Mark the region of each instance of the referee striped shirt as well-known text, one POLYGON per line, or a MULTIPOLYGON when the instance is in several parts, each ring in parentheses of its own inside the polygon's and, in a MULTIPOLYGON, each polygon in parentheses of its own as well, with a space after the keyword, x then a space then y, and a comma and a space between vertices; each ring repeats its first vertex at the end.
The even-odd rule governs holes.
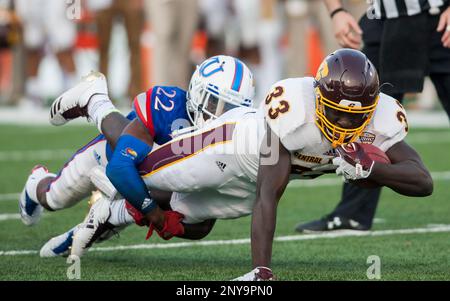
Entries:
POLYGON ((427 11, 431 14, 438 14, 442 10, 449 6, 450 0, 368 0, 372 3, 375 15, 375 16, 383 18, 395 18, 403 16, 411 16, 419 14, 423 12, 427 11))

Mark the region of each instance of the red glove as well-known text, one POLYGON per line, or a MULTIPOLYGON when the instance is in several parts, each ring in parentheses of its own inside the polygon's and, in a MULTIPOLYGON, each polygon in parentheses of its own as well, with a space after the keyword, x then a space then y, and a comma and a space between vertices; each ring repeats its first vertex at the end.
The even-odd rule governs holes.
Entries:
POLYGON ((153 229, 157 232, 159 236, 165 240, 169 240, 174 236, 179 236, 184 234, 184 227, 181 221, 184 217, 184 215, 178 212, 174 211, 164 211, 164 216, 165 216, 163 229, 158 230, 151 224, 148 231, 146 239, 147 241, 153 233, 153 229))
POLYGON ((128 212, 132 217, 137 225, 141 226, 145 226, 147 225, 147 221, 144 215, 136 209, 127 201, 125 201, 125 205, 126 209, 128 212))

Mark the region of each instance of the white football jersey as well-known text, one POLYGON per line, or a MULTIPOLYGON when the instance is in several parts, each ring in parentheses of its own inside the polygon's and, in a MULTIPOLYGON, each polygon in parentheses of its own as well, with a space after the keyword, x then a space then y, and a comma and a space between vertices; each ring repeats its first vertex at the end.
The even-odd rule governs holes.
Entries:
MULTIPOLYGON (((291 152, 292 174, 297 178, 313 178, 328 172, 333 172, 336 167, 331 164, 335 153, 330 143, 323 135, 315 123, 315 106, 314 79, 309 77, 302 78, 292 78, 279 81, 272 86, 271 91, 259 109, 264 111, 265 119, 270 128, 280 139, 284 147, 291 152)), ((400 103, 388 95, 381 93, 378 105, 371 121, 357 141, 363 143, 373 144, 385 152, 392 146, 405 138, 408 129, 406 119, 406 114, 400 103)))

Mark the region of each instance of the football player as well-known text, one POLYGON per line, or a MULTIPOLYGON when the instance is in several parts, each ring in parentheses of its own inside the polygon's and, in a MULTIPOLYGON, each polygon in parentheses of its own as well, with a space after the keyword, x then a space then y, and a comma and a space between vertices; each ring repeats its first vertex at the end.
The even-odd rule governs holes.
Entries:
MULTIPOLYGON (((54 114, 67 97, 91 104, 82 108, 99 126, 105 117, 111 115, 115 117, 114 122, 108 131, 108 135, 118 138, 117 144, 107 144, 105 137, 100 135, 76 152, 57 175, 49 173, 45 167, 39 165, 33 169, 25 185, 19 201, 20 212, 24 223, 28 225, 36 225, 44 207, 51 211, 63 209, 72 206, 90 194, 94 187, 95 181, 108 190, 108 182, 98 177, 98 166, 104 167, 108 164, 111 178, 116 179, 116 185, 126 198, 132 202, 137 199, 150 206, 146 210, 151 211, 156 220, 152 220, 157 229, 170 229, 171 219, 178 220, 178 215, 168 211, 161 211, 150 198, 136 167, 145 155, 150 152, 154 142, 158 144, 163 144, 171 139, 174 131, 182 132, 181 127, 191 126, 200 127, 209 119, 215 118, 235 106, 251 106, 254 93, 253 75, 246 65, 237 59, 227 56, 216 56, 203 62, 193 75, 188 96, 185 91, 177 87, 156 86, 144 93, 137 96, 134 101, 134 111, 125 119, 109 100, 105 77, 99 73, 92 73, 83 79, 81 83, 66 92, 57 99, 51 110, 51 116, 54 123, 65 117, 54 114), (137 139, 133 136, 124 134, 120 136, 124 127, 133 128, 137 125, 142 126, 140 134, 145 138, 137 139), (129 185, 131 189, 123 190, 121 185, 129 185), (207 88, 214 92, 207 92, 207 88), (111 151, 115 147, 117 152, 111 151)), ((176 222, 177 228, 171 231, 182 236, 184 229, 176 222)), ((76 108, 68 109, 65 116, 69 116, 79 113, 76 108)), ((70 240, 76 227, 67 233, 66 238, 70 240)))
POLYGON ((400 103, 391 97, 379 92, 379 81, 376 69, 363 53, 356 50, 341 49, 328 56, 321 65, 314 79, 289 79, 277 82, 265 100, 265 110, 267 126, 267 135, 271 134, 277 137, 274 145, 278 148, 279 160, 274 164, 261 164, 258 171, 257 182, 257 195, 252 216, 251 237, 252 258, 254 269, 237 280, 254 280, 267 278, 272 274, 270 269, 273 239, 276 223, 276 211, 278 203, 289 181, 292 171, 310 169, 314 169, 315 162, 331 162, 337 166, 336 173, 349 181, 360 181, 365 179, 382 186, 386 186, 403 195, 420 197, 431 195, 433 188, 433 180, 417 152, 404 141, 408 128, 406 114, 400 103), (382 164, 375 162, 356 144, 351 142, 369 143, 375 145, 386 153, 392 164, 382 164), (336 158, 329 158, 332 149, 338 150, 336 158), (352 147, 341 147, 348 143, 352 147))
MULTIPOLYGON (((272 244, 276 221, 276 207, 290 179, 298 178, 303 179, 314 178, 328 172, 335 172, 350 181, 369 180, 381 186, 387 186, 404 195, 415 196, 426 196, 432 193, 433 183, 430 175, 416 152, 403 141, 407 132, 406 113, 396 100, 380 92, 377 72, 365 55, 356 50, 344 49, 333 53, 324 60, 315 78, 295 78, 283 80, 274 84, 259 110, 240 108, 230 110, 205 126, 202 130, 180 136, 147 155, 139 166, 144 182, 150 191, 157 189, 177 192, 171 197, 170 208, 182 214, 184 223, 198 223, 205 220, 219 218, 234 218, 253 213, 252 224, 252 254, 254 269, 237 280, 262 280, 274 278, 270 266, 272 244), (352 142, 371 143, 385 152, 393 164, 382 164, 373 161, 358 144, 352 142), (178 151, 188 145, 186 153, 178 151), (211 133, 222 134, 211 137, 211 133), (203 143, 195 145, 197 140, 203 143)), ((75 237, 72 252, 84 249, 93 236, 86 235, 75 237)), ((102 219, 97 218, 98 222, 87 224, 85 233, 93 233, 102 226, 102 219)), ((106 129, 109 125, 104 122, 101 129, 114 144, 114 137, 108 137, 106 129)), ((73 99, 67 107, 81 107, 73 99)), ((91 210, 92 219, 108 214, 96 214, 91 210)), ((65 115, 66 109, 58 109, 56 114, 65 115)))

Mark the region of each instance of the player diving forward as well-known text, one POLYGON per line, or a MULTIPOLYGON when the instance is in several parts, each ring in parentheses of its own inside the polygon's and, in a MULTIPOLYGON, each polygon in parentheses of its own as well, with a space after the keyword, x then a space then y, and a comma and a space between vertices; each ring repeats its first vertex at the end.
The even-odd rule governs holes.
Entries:
MULTIPOLYGON (((379 185, 387 186, 401 194, 409 196, 426 196, 432 193, 433 183, 430 175, 416 152, 403 141, 407 133, 406 115, 401 105, 394 99, 380 92, 377 72, 365 55, 356 50, 344 49, 333 53, 324 60, 315 78, 296 78, 283 80, 275 84, 260 109, 256 112, 247 109, 237 108, 229 111, 210 123, 202 130, 176 138, 146 156, 139 168, 147 188, 178 192, 182 202, 172 196, 171 208, 184 214, 184 221, 201 221, 206 219, 236 217, 253 213, 251 230, 253 270, 238 279, 243 280, 273 279, 273 275, 270 269, 273 237, 276 223, 276 207, 290 179, 297 178, 313 178, 330 171, 343 175, 346 180, 356 181, 368 179, 379 185), (393 164, 383 164, 373 161, 356 143, 349 147, 341 147, 352 142, 370 143, 385 151, 393 164), (199 147, 191 147, 188 153, 177 152, 183 145, 191 145, 196 138, 204 138, 212 129, 224 132, 221 140, 210 139, 199 147)), ((69 108, 85 106, 72 99, 67 100, 56 113, 62 116, 69 108)), ((92 237, 85 238, 75 235, 73 249, 82 250, 92 237)), ((115 139, 107 134, 110 121, 119 117, 110 115, 100 126, 106 136, 113 144, 115 139)), ((93 233, 102 222, 87 224, 93 233)), ((132 203, 134 207, 140 211, 139 203, 132 203)), ((96 218, 95 207, 91 218, 96 218)))
MULTIPOLYGON (((110 146, 103 135, 98 136, 74 154, 57 175, 49 173, 45 167, 39 166, 34 168, 26 183, 19 201, 20 212, 24 223, 28 225, 36 224, 44 208, 53 211, 70 207, 84 198, 95 188, 93 182, 108 191, 109 183, 97 175, 110 161, 110 166, 122 163, 116 161, 131 161, 132 165, 120 171, 122 181, 140 179, 135 166, 139 164, 140 159, 134 154, 142 150, 144 157, 151 149, 153 143, 162 144, 172 139, 173 130, 186 125, 200 127, 209 118, 215 118, 224 112, 235 106, 251 106, 254 93, 253 76, 247 66, 237 59, 227 56, 216 56, 203 62, 193 75, 190 89, 187 97, 185 91, 177 87, 157 86, 137 96, 134 101, 135 112, 129 113, 128 120, 123 118, 110 129, 109 134, 119 136, 126 125, 138 115, 138 119, 149 137, 145 146, 126 134, 117 142, 125 158, 114 156, 112 148, 117 147, 115 142, 110 146), (206 89, 212 89, 215 93, 206 93, 206 89), (121 128, 115 132, 116 128, 121 128)), ((92 73, 79 84, 65 93, 57 99, 57 103, 65 98, 75 97, 79 100, 90 101, 90 105, 85 108, 93 120, 99 123, 107 115, 120 115, 110 101, 107 92, 106 80, 102 74, 92 73)), ((171 219, 179 220, 178 214, 170 211, 163 211, 159 216, 159 220, 152 223, 160 229, 170 227, 171 219)), ((63 252, 67 249, 53 243, 41 250, 41 256, 51 256, 63 252)), ((78 226, 65 233, 63 245, 70 246, 72 237, 78 226)), ((183 227, 176 223, 177 227, 174 234, 189 238, 197 238, 189 233, 184 233, 183 227)), ((114 216, 110 217, 123 224, 127 220, 135 221, 128 215, 114 216)), ((140 183, 131 183, 135 185, 131 193, 137 193, 140 183)), ((112 205, 125 207, 125 203, 116 202, 112 205)), ((133 195, 125 193, 126 199, 134 199, 133 195)), ((66 114, 78 114, 72 108, 66 114)), ((151 208, 160 211, 154 203, 151 208)), ((56 106, 50 114, 54 117, 56 106)))

